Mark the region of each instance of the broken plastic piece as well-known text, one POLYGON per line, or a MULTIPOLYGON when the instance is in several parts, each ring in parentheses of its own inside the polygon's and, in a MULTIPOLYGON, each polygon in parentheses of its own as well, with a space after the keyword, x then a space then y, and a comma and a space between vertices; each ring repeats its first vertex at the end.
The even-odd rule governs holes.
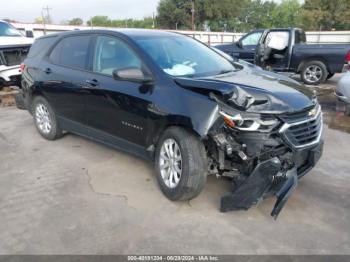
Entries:
POLYGON ((295 166, 293 169, 287 171, 285 175, 287 179, 282 186, 280 190, 276 193, 277 199, 277 200, 271 214, 274 218, 276 220, 279 214, 287 201, 294 191, 297 185, 298 181, 297 170, 295 166))
POLYGON ((254 170, 247 179, 242 182, 233 192, 226 195, 221 198, 221 205, 220 212, 226 212, 232 210, 245 210, 249 209, 252 205, 257 203, 259 199, 261 199, 266 191, 270 188, 273 178, 273 176, 277 174, 281 167, 281 161, 276 157, 258 164, 254 170))

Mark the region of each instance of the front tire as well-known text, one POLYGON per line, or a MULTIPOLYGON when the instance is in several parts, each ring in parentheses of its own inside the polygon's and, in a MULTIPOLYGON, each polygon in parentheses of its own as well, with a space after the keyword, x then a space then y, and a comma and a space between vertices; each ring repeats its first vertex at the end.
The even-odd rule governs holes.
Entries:
POLYGON ((54 111, 48 102, 44 97, 38 96, 33 99, 32 105, 32 109, 34 121, 36 127, 41 136, 48 140, 55 140, 61 137, 63 133, 59 125, 54 111))
POLYGON ((157 180, 164 195, 171 200, 188 200, 194 198, 202 191, 207 179, 207 157, 204 145, 198 137, 185 129, 178 127, 169 127, 163 134, 160 139, 156 150, 155 159, 155 166, 157 174, 157 180))
POLYGON ((326 66, 323 62, 315 60, 307 62, 302 66, 301 71, 301 78, 304 83, 310 85, 317 85, 322 83, 326 80, 328 75, 328 71, 326 66))

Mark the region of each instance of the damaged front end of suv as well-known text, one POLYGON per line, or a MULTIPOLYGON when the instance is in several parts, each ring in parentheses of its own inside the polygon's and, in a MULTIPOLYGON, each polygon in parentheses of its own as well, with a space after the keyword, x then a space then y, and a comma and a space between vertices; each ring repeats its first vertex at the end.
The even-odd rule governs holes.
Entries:
POLYGON ((198 80, 179 80, 178 83, 183 87, 202 92, 206 90, 210 99, 217 103, 214 120, 210 120, 210 125, 205 142, 209 161, 209 174, 213 174, 231 178, 233 183, 233 190, 221 198, 221 212, 233 210, 246 210, 266 197, 275 195, 277 200, 270 215, 276 219, 284 205, 295 189, 299 179, 313 168, 322 155, 323 146, 322 135, 322 112, 316 96, 297 82, 281 76, 254 68, 246 68, 242 71, 250 70, 248 79, 236 77, 245 75, 241 73, 198 80), (267 87, 261 88, 255 87, 256 84, 267 87), (209 91, 208 84, 212 87, 209 91))

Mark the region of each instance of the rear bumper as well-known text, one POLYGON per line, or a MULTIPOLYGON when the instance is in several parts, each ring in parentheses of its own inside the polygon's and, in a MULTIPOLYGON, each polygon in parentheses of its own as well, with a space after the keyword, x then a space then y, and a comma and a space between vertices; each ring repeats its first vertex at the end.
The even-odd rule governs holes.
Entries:
POLYGON ((222 197, 221 202, 221 212, 224 212, 232 210, 246 210, 263 199, 267 195, 275 195, 277 200, 273 209, 270 215, 276 219, 285 204, 294 191, 297 186, 298 179, 308 173, 316 164, 322 155, 323 149, 323 141, 321 140, 318 144, 310 148, 294 152, 294 167, 286 171, 282 171, 282 165, 278 156, 258 164, 250 175, 239 185, 235 187, 231 193, 229 193, 222 197))

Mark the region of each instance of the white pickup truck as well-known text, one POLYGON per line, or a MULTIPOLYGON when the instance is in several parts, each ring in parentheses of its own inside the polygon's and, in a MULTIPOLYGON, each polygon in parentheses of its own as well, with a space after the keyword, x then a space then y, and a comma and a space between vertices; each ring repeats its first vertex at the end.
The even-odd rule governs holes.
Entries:
POLYGON ((35 39, 26 37, 19 31, 14 27, 8 23, 0 20, 0 90, 5 86, 13 85, 20 86, 20 78, 21 74, 20 67, 21 62, 25 59, 28 53, 30 47, 34 40, 35 39))

